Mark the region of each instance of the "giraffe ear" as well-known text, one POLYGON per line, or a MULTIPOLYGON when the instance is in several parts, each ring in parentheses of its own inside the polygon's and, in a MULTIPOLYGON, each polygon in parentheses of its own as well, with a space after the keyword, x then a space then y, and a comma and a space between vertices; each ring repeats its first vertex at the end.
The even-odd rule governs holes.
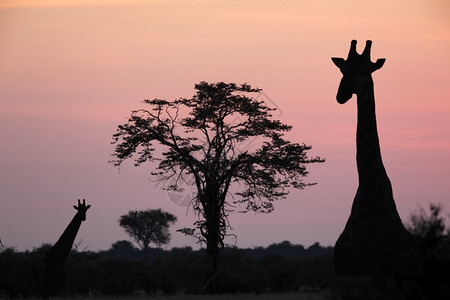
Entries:
POLYGON ((343 58, 333 57, 331 58, 335 65, 340 69, 342 68, 345 62, 345 60, 343 58))
POLYGON ((92 205, 87 205, 86 208, 86 210, 90 208, 91 206, 92 205))
POLYGON ((74 209, 78 210, 78 207, 74 205, 73 204, 74 209))
POLYGON ((374 71, 380 69, 384 64, 386 60, 385 58, 381 58, 377 60, 374 64, 374 71))

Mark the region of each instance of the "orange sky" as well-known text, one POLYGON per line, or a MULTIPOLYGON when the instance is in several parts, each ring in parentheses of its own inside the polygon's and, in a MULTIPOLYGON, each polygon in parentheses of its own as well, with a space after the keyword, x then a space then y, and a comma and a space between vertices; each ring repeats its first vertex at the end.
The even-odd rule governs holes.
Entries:
MULTIPOLYGON (((405 221, 418 204, 425 206, 431 201, 442 204, 450 212, 450 157, 450 39, 449 2, 428 0, 356 1, 213 1, 199 0, 177 1, 74 1, 7 1, 0 2, 0 162, 2 168, 0 183, 0 238, 5 245, 24 249, 55 241, 74 213, 72 206, 80 196, 93 205, 78 237, 93 250, 108 248, 114 241, 128 238, 117 223, 118 217, 131 209, 162 208, 178 216, 177 228, 189 226, 196 217, 171 203, 167 195, 148 181, 148 169, 129 166, 119 172, 107 164, 112 148, 110 141, 117 125, 126 121, 130 111, 141 106, 140 101, 146 98, 172 99, 193 94, 193 85, 200 81, 246 82, 264 90, 269 102, 280 108, 280 120, 294 126, 289 138, 314 146, 311 154, 324 156, 328 162, 311 168, 310 179, 320 184, 304 191, 295 191, 285 200, 278 202, 274 213, 267 215, 235 215, 230 219, 239 237, 238 246, 266 245, 286 239, 307 245, 317 241, 329 246, 333 244, 346 222, 357 186, 355 155, 356 104, 354 99, 343 106, 336 104, 335 96, 341 75, 329 58, 333 56, 346 57, 351 39, 357 39, 360 52, 366 39, 373 39, 372 59, 387 58, 385 66, 374 74, 376 103, 383 160, 394 189, 394 194, 400 215, 405 221)), ((172 246, 193 245, 192 241, 174 232, 172 246)))

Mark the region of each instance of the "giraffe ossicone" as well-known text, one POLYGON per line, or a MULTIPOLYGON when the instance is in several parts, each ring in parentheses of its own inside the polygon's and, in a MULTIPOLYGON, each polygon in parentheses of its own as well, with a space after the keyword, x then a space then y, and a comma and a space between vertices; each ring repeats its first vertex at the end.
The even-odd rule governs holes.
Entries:
POLYGON ((73 206, 78 212, 83 221, 87 220, 86 219, 86 211, 92 206, 90 205, 86 205, 85 203, 85 199, 83 199, 83 203, 80 202, 80 199, 78 199, 78 204, 76 207, 75 205, 73 206))
POLYGON ((357 153, 356 157, 359 185, 352 205, 351 212, 344 229, 336 243, 334 253, 335 270, 338 274, 355 275, 405 275, 420 274, 422 270, 422 257, 416 240, 404 227, 396 208, 391 184, 382 161, 376 119, 373 80, 371 74, 382 67, 386 61, 383 57, 375 62, 370 61, 372 41, 368 40, 362 54, 358 54, 356 47, 357 43, 354 39, 351 44, 347 59, 333 57, 332 60, 343 74, 336 97, 338 103, 345 104, 355 93, 357 97, 357 126, 356 141, 357 153))

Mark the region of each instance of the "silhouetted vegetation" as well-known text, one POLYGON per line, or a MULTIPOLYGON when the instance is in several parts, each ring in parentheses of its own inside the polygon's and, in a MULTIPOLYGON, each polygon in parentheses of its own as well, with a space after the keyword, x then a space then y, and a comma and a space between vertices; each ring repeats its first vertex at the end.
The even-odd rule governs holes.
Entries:
POLYGON ((169 227, 177 221, 177 217, 170 213, 164 212, 160 209, 148 209, 150 210, 136 211, 129 211, 126 215, 122 215, 118 221, 121 227, 123 227, 128 235, 135 240, 144 252, 144 259, 147 263, 148 255, 148 250, 150 243, 160 246, 163 244, 168 244, 170 241, 170 236, 169 227))
MULTIPOLYGON (((310 292, 325 292, 334 299, 448 299, 449 292, 450 248, 449 238, 445 237, 434 247, 433 254, 427 258, 426 269, 423 276, 412 278, 388 278, 365 276, 337 276, 333 270, 333 247, 324 247, 316 243, 308 247, 292 244, 286 241, 265 247, 257 247, 244 249, 229 247, 223 248, 222 261, 216 286, 216 293, 249 293, 256 294, 269 293, 310 292)), ((169 250, 154 248, 148 248, 149 259, 147 265, 143 261, 144 253, 128 241, 121 240, 114 243, 110 249, 97 252, 86 251, 80 252, 74 250, 69 257, 66 267, 67 280, 61 295, 102 296, 125 296, 141 294, 151 295, 160 294, 195 294, 202 293, 208 264, 206 257, 206 249, 194 250, 190 247, 173 248, 169 250)), ((0 254, 0 297, 29 297, 41 295, 44 279, 44 253, 51 245, 45 244, 31 251, 20 252, 6 247, 0 254)))
POLYGON ((420 240, 420 245, 424 258, 424 271, 423 276, 419 279, 425 294, 429 296, 429 299, 450 299, 450 227, 446 229, 445 223, 445 219, 442 215, 443 207, 442 205, 430 203, 428 213, 420 206, 418 210, 411 214, 409 223, 407 225, 407 229, 420 240))
POLYGON ((296 143, 292 143, 284 138, 284 133, 290 131, 292 127, 274 119, 272 113, 276 109, 268 107, 259 98, 261 90, 246 84, 200 82, 195 85, 196 94, 190 99, 184 98, 173 101, 157 99, 144 101, 146 108, 134 111, 126 124, 119 125, 117 131, 113 136, 115 146, 113 165, 120 166, 125 160, 134 158, 136 166, 149 162, 159 162, 151 173, 167 190, 181 192, 184 185, 194 188, 195 192, 189 204, 199 217, 192 228, 185 228, 180 231, 195 237, 206 244, 208 260, 211 264, 206 287, 213 286, 218 275, 219 265, 219 249, 224 247, 224 239, 230 226, 228 222, 228 215, 235 209, 241 212, 250 211, 268 213, 273 211, 273 201, 285 198, 291 188, 301 189, 312 184, 302 181, 308 174, 306 168, 308 164, 324 162, 321 157, 308 157, 307 152, 312 147, 296 143), (155 151, 155 145, 162 147, 164 152, 155 151), (229 187, 236 183, 237 190, 232 192, 229 187))
MULTIPOLYGON (((174 248, 170 250, 164 250, 160 248, 149 248, 149 259, 147 264, 143 263, 143 251, 136 248, 129 241, 117 241, 109 250, 96 252, 85 251, 81 252, 72 251, 66 265, 67 281, 62 294, 69 295, 131 295, 139 293, 154 294, 197 293, 202 292, 207 269, 206 249, 194 250, 190 247, 174 248)), ((332 248, 315 244, 308 248, 285 241, 265 248, 261 247, 242 249, 224 247, 222 256, 223 262, 218 272, 217 293, 257 293, 298 291, 301 289, 310 291, 327 289, 334 279, 334 273, 332 263, 332 248)), ((44 279, 43 266, 43 254, 50 245, 44 245, 31 251, 21 252, 8 248, 0 253, 0 297, 27 297, 40 295, 44 279)))

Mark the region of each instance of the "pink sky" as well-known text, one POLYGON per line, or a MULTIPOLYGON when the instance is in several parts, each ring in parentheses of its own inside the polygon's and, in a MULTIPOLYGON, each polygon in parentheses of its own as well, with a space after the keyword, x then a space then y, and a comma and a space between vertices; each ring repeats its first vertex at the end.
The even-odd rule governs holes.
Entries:
MULTIPOLYGON (((450 39, 449 2, 433 0, 345 1, 217 1, 196 0, 176 1, 131 1, 117 0, 87 1, 16 0, 0 2, 0 166, 0 238, 4 245, 23 250, 55 242, 75 213, 72 207, 80 197, 92 205, 75 241, 90 250, 108 249, 114 241, 128 238, 117 222, 119 216, 133 209, 161 208, 176 215, 180 221, 172 229, 190 226, 195 219, 191 211, 173 204, 167 193, 156 188, 149 178, 150 167, 134 168, 130 162, 120 172, 107 163, 113 150, 110 139, 118 124, 126 122, 131 110, 141 107, 140 101, 147 98, 173 99, 192 96, 194 84, 200 81, 248 83, 261 89, 281 111, 280 120, 293 126, 290 140, 313 145, 310 154, 326 157, 326 163, 311 167, 308 180, 318 182, 317 186, 301 191, 292 191, 288 198, 276 203, 274 212, 268 215, 234 214, 230 219, 240 247, 264 246, 284 240, 309 245, 317 241, 324 245, 333 245, 345 225, 357 186, 355 154, 356 105, 355 98, 343 106, 336 103, 335 96, 341 75, 329 58, 333 56, 346 57, 351 39, 358 39, 360 52, 366 39, 373 40, 372 59, 387 58, 385 66, 374 74, 378 126, 384 163, 392 183, 398 211, 404 222, 419 204, 426 208, 429 202, 442 203, 446 211, 450 213, 450 39)), ((170 246, 196 246, 192 240, 174 232, 170 246)))

